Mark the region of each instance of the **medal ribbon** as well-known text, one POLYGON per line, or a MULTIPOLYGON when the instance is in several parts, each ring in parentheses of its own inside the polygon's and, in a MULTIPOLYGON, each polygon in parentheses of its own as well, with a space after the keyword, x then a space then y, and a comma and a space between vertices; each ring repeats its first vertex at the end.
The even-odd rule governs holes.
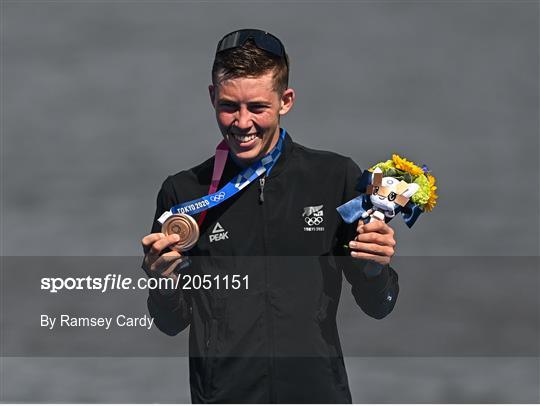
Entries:
MULTIPOLYGON (((217 191, 218 186, 225 166, 229 151, 228 146, 223 139, 216 148, 213 171, 212 180, 208 191, 208 195, 210 195, 217 191)), ((206 216, 207 211, 202 211, 197 221, 198 225, 201 226, 206 216)))
MULTIPOLYGON (((160 216, 158 220, 162 225, 171 215, 182 213, 192 215, 205 211, 222 203, 243 189, 264 173, 269 174, 275 163, 281 154, 286 131, 282 128, 278 142, 271 152, 244 170, 219 190, 206 196, 189 201, 175 206, 160 216)), ((211 188, 219 183, 219 178, 217 181, 213 178, 211 188)), ((214 176, 220 170, 214 170, 214 176)))

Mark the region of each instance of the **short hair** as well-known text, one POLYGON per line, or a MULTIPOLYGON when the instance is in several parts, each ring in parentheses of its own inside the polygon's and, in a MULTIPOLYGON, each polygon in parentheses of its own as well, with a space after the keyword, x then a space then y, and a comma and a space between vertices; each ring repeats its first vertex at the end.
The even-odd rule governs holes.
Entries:
POLYGON ((272 71, 274 83, 273 90, 277 91, 280 96, 288 87, 289 71, 288 56, 280 57, 262 49, 258 48, 252 39, 248 39, 242 46, 218 52, 215 57, 212 69, 212 83, 215 85, 225 80, 244 77, 257 77, 265 74, 272 71))

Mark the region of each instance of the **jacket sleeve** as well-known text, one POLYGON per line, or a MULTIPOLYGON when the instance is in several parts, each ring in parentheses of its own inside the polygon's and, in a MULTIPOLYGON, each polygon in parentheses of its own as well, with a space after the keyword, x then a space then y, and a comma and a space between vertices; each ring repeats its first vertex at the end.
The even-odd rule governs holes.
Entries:
MULTIPOLYGON (((349 250, 345 247, 356 235, 357 221, 351 224, 341 223, 338 233, 338 240, 336 248, 336 258, 342 269, 347 280, 352 286, 352 293, 358 305, 365 313, 374 318, 381 319, 388 315, 393 310, 399 292, 398 275, 390 266, 384 266, 373 262, 351 257, 349 250)), ((354 189, 361 174, 361 169, 349 158, 346 167, 345 184, 342 203, 349 201, 360 194, 354 189)))
MULTIPOLYGON (((181 289, 165 291, 157 289, 149 289, 149 294, 147 302, 148 310, 156 325, 165 334, 173 336, 185 329, 190 324, 191 316, 191 298, 187 292, 181 289)), ((152 227, 152 233, 161 232, 161 226, 157 219, 167 210, 176 204, 178 200, 172 185, 170 176, 164 182, 157 198, 156 210, 152 227)))

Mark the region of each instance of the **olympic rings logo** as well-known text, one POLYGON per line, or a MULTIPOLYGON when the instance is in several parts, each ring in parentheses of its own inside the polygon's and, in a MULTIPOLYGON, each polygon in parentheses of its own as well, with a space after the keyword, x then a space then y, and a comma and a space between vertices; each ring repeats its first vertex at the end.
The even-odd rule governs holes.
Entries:
POLYGON ((316 226, 320 225, 323 221, 324 220, 323 217, 305 217, 304 219, 306 223, 310 226, 316 226))
POLYGON ((220 192, 220 193, 209 198, 214 202, 217 202, 223 200, 225 197, 225 192, 220 192))

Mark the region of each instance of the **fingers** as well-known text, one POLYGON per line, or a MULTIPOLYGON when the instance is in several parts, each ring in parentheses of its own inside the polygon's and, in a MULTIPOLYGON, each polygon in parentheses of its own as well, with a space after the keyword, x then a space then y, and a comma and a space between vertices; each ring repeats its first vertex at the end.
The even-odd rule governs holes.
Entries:
POLYGON ((180 237, 176 234, 174 234, 167 236, 162 233, 154 233, 144 237, 141 242, 145 253, 145 257, 143 263, 143 268, 148 274, 166 276, 170 275, 174 270, 182 261, 182 254, 178 252, 174 251, 167 252, 162 254, 162 251, 178 242, 180 237))
POLYGON ((376 262, 383 265, 388 265, 390 262, 390 257, 371 254, 363 252, 351 251, 351 255, 354 259, 355 258, 372 261, 376 262))
POLYGON ((149 251, 151 246, 157 241, 165 237, 165 234, 161 233, 151 233, 153 234, 146 235, 141 241, 143 248, 145 254, 149 251))
POLYGON ((171 251, 163 254, 150 266, 150 271, 161 276, 165 277, 169 276, 182 261, 184 259, 181 254, 175 251, 171 251))
POLYGON ((176 234, 172 234, 168 236, 163 235, 162 233, 163 237, 152 243, 146 255, 151 258, 153 263, 159 256, 163 250, 175 244, 179 241, 180 237, 176 234))
POLYGON ((175 272, 178 267, 182 264, 185 259, 185 256, 184 258, 180 258, 175 261, 163 272, 161 274, 162 277, 167 277, 172 278, 176 280, 177 278, 177 272, 175 272))
POLYGON ((351 250, 351 256, 355 256, 360 253, 371 255, 381 256, 386 257, 392 257, 394 254, 394 248, 391 246, 387 246, 374 243, 365 243, 356 241, 352 241, 349 243, 349 247, 351 250))
POLYGON ((357 232, 360 234, 374 232, 382 234, 394 235, 394 230, 387 224, 383 221, 373 221, 369 223, 365 224, 361 221, 358 221, 357 232))
POLYGON ((145 262, 143 266, 147 272, 148 275, 152 277, 175 277, 174 271, 182 264, 184 260, 188 260, 186 256, 182 256, 182 254, 175 251, 171 251, 163 254, 156 259, 153 263, 145 262))
POLYGON ((350 253, 351 257, 374 261, 385 265, 389 263, 391 258, 395 253, 396 242, 394 238, 394 230, 387 224, 383 221, 375 221, 365 224, 360 220, 357 227, 358 233, 354 241, 349 242, 350 253))
POLYGON ((396 246, 396 242, 392 235, 375 233, 374 231, 370 233, 366 233, 360 234, 355 237, 355 241, 362 243, 369 243, 376 244, 384 246, 394 247, 396 246))

